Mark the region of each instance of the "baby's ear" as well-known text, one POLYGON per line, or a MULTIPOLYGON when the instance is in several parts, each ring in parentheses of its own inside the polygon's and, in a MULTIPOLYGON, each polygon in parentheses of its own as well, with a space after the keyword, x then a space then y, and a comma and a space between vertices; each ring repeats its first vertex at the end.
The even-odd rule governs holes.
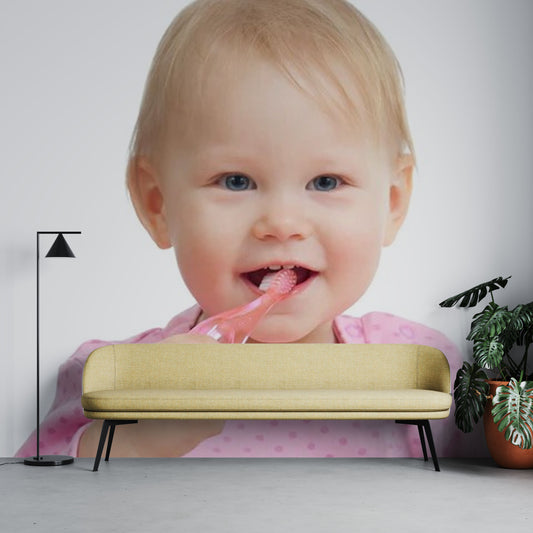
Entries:
POLYGON ((389 208, 388 219, 383 244, 383 246, 388 246, 393 242, 407 214, 412 190, 412 177, 414 165, 414 158, 409 153, 398 157, 390 185, 389 194, 389 208))
POLYGON ((136 212, 139 219, 157 245, 162 249, 171 247, 171 243, 169 238, 162 192, 159 183, 159 178, 155 167, 150 163, 146 157, 141 156, 131 159, 128 166, 127 177, 127 183, 130 195, 136 212))

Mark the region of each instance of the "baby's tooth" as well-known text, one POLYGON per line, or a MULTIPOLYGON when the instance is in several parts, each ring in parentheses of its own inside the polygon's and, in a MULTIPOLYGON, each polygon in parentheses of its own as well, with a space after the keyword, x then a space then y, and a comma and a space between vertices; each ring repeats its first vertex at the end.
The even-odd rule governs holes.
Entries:
POLYGON ((267 268, 270 270, 276 271, 281 269, 282 268, 281 265, 272 265, 267 268))
POLYGON ((295 265, 284 265, 283 268, 286 269, 293 269, 295 265))

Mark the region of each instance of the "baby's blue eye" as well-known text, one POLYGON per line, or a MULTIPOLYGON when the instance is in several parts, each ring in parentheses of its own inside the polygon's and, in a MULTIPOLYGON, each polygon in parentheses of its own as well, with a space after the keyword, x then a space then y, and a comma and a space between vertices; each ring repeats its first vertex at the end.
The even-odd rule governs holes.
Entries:
POLYGON ((323 175, 315 178, 310 182, 306 188, 311 189, 318 191, 325 192, 331 191, 337 188, 341 184, 341 180, 338 178, 333 176, 323 175))
POLYGON ((234 191, 243 191, 248 190, 254 188, 254 184, 252 180, 246 176, 241 174, 231 174, 225 176, 221 178, 220 182, 223 186, 229 190, 234 191))

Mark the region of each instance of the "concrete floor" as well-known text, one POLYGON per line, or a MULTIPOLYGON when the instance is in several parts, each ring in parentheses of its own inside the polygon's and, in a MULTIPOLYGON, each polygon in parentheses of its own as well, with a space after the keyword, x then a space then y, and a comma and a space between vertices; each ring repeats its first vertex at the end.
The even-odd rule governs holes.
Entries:
POLYGON ((505 470, 494 466, 490 460, 465 460, 441 459, 441 472, 435 472, 430 464, 418 459, 113 459, 108 463, 102 462, 97 473, 91 472, 93 460, 77 458, 72 465, 57 467, 32 467, 14 463, 15 459, 0 459, 0 529, 1 533, 46 532, 174 532, 194 533, 223 532, 239 533, 288 532, 423 532, 531 532, 533 528, 533 470, 505 470))

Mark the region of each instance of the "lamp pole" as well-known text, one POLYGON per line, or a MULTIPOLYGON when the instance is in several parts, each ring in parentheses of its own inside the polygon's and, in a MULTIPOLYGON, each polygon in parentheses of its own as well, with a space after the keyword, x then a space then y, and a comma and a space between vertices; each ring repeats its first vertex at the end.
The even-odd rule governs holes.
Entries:
POLYGON ((36 274, 37 278, 36 289, 36 387, 36 456, 25 458, 24 464, 32 466, 58 466, 73 463, 73 458, 69 456, 53 455, 40 456, 40 452, 40 280, 39 266, 40 262, 40 235, 47 234, 53 234, 58 236, 46 256, 47 257, 75 257, 63 236, 65 234, 81 234, 81 231, 36 231, 36 274))

